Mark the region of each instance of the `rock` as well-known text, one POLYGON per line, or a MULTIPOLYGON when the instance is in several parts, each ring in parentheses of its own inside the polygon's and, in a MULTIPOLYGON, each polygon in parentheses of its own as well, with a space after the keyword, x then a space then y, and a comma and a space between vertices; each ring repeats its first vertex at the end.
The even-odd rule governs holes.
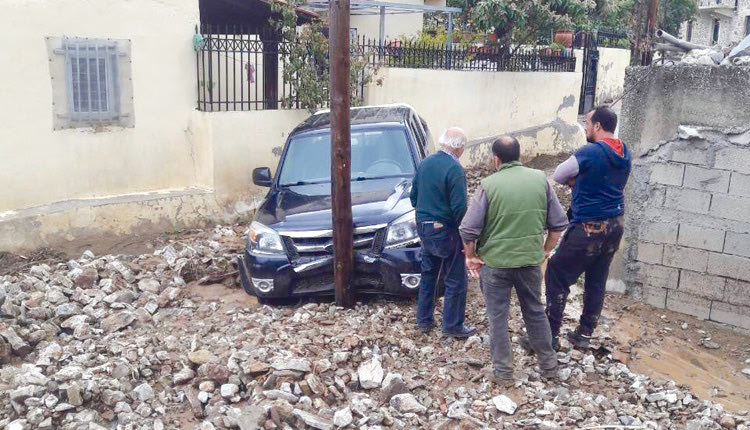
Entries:
POLYGON ((468 415, 469 403, 468 399, 464 399, 454 402, 448 407, 448 411, 447 416, 454 419, 462 419, 468 415))
POLYGON ((357 372, 360 384, 365 389, 379 388, 383 380, 384 372, 378 357, 373 357, 373 358, 362 363, 358 368, 357 372))
POLYGON ((26 356, 26 355, 32 351, 32 347, 19 336, 12 327, 8 327, 0 331, 0 335, 9 343, 11 348, 14 353, 22 357, 26 356))
POLYGON ((418 401, 412 394, 408 393, 394 395, 390 400, 390 406, 402 413, 412 412, 421 414, 426 412, 427 408, 418 402, 418 401))
POLYGON ((258 361, 253 360, 242 364, 241 368, 243 372, 249 375, 255 376, 267 373, 271 368, 265 363, 258 361))
POLYGON ((81 406, 83 403, 83 399, 81 387, 76 383, 72 383, 66 390, 67 398, 67 402, 74 406, 81 406))
POLYGON ((135 321, 135 316, 131 312, 127 311, 119 311, 107 317, 101 321, 100 326, 105 332, 110 333, 120 330, 127 327, 135 321))
POLYGON ((160 288, 160 283, 154 279, 149 278, 147 279, 141 279, 138 283, 138 289, 143 292, 147 292, 155 294, 159 294, 160 288))
POLYGON ((701 342, 701 344, 702 346, 708 349, 720 349, 721 346, 715 342, 714 342, 710 340, 705 340, 701 342))
POLYGON ((317 375, 311 373, 305 376, 305 381, 309 387, 313 394, 322 395, 326 392, 326 387, 324 383, 320 379, 317 375))
POLYGON ((210 380, 206 381, 202 381, 199 385, 199 390, 204 391, 208 393, 212 393, 216 388, 216 384, 213 380, 210 380))
POLYGON ((558 371, 558 375, 561 381, 567 381, 570 377, 572 373, 572 369, 569 367, 563 367, 558 371))
POLYGON ((312 370, 310 361, 306 359, 293 358, 293 359, 282 360, 278 360, 271 363, 271 367, 277 370, 289 370, 307 373, 312 370))
POLYGON ((10 360, 12 353, 12 349, 10 344, 2 337, 0 337, 0 363, 6 363, 10 360))
POLYGON ((199 391, 198 395, 197 396, 199 401, 204 404, 208 402, 209 398, 209 393, 204 391, 199 391))
POLYGON ((173 380, 174 384, 179 385, 184 384, 192 380, 195 376, 195 372, 191 369, 186 367, 182 369, 173 376, 173 380))
POLYGON ((87 289, 91 288, 96 285, 99 277, 97 269, 91 268, 83 268, 79 274, 75 277, 74 282, 75 286, 79 287, 83 289, 87 289))
POLYGON ((220 388, 220 393, 222 397, 227 398, 231 398, 238 394, 239 392, 239 386, 235 384, 223 384, 220 388))
POLYGON ((294 409, 293 414, 299 418, 307 425, 319 430, 332 430, 333 426, 332 422, 319 416, 303 411, 299 409, 294 409))
POLYGON ((250 405, 242 409, 237 421, 238 426, 240 430, 257 430, 261 428, 266 419, 266 413, 262 407, 255 405, 250 405))
POLYGON ((207 363, 211 361, 214 357, 210 351, 201 349, 203 350, 192 351, 188 353, 188 360, 192 363, 198 365, 202 365, 207 363))
POLYGON ((293 404, 299 402, 299 397, 291 393, 280 390, 267 390, 263 391, 263 395, 267 398, 272 400, 277 399, 282 399, 288 402, 293 404))
POLYGON ((386 375, 383 381, 380 396, 382 402, 388 402, 394 395, 406 393, 409 391, 400 374, 390 373, 386 375))
POLYGON ((148 401, 154 398, 154 392, 151 386, 147 383, 142 383, 144 384, 139 385, 133 389, 134 398, 142 402, 148 401))
POLYGON ((333 420, 333 425, 337 427, 337 428, 341 428, 345 427, 349 425, 353 422, 353 416, 350 408, 346 407, 335 412, 333 420))
POLYGON ((750 377, 750 368, 744 368, 742 371, 742 373, 746 376, 750 377))
POLYGON ((736 425, 736 421, 732 416, 728 415, 723 415, 720 420, 720 422, 719 422, 721 426, 727 429, 735 429, 736 425))
POLYGON ((58 306, 55 310, 55 315, 60 318, 64 319, 81 313, 80 307, 76 303, 72 303, 64 303, 58 306))
POLYGON ((72 316, 61 323, 60 325, 62 328, 75 330, 79 325, 87 324, 90 319, 89 315, 81 314, 72 316))
POLYGON ((511 399, 504 395, 500 395, 492 398, 492 402, 496 409, 501 412, 508 415, 512 415, 516 412, 517 407, 516 403, 511 400, 511 399))

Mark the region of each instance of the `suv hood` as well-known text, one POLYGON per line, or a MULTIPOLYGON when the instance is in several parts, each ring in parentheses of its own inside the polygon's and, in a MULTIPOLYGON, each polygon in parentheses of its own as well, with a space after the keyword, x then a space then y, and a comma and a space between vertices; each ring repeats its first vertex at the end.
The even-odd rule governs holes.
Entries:
MULTIPOLYGON (((292 186, 272 189, 258 210, 254 220, 278 230, 332 230, 331 183, 292 186)), ((411 178, 382 178, 351 182, 352 211, 354 227, 358 227, 388 223, 413 209, 409 197, 411 186, 411 178)))

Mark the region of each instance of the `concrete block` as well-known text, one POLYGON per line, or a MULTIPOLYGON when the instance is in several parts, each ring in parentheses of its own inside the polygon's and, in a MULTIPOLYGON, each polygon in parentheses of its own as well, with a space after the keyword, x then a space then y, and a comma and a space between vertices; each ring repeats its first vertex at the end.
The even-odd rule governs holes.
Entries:
POLYGON ((750 282, 740 281, 741 280, 728 279, 726 283, 724 297, 723 301, 728 303, 737 305, 750 306, 750 282))
POLYGON ((697 271, 700 272, 705 272, 707 267, 708 257, 709 252, 702 250, 677 246, 665 246, 663 257, 663 264, 667 266, 697 271))
POLYGON ((750 234, 746 233, 739 233, 728 231, 726 235, 725 245, 723 250, 725 254, 737 255, 739 256, 750 257, 750 234))
POLYGON ((710 315, 710 310, 711 301, 708 299, 700 297, 687 293, 680 292, 675 290, 669 290, 667 293, 666 304, 666 308, 674 311, 692 315, 701 319, 709 319, 710 315))
POLYGON ((721 300, 724 298, 726 279, 722 277, 708 275, 687 270, 681 270, 678 291, 687 293, 713 300, 721 300))
POLYGON ((677 269, 666 267, 659 265, 654 265, 643 263, 638 263, 637 270, 636 281, 646 285, 670 289, 676 289, 678 285, 679 272, 677 269))
POLYGON ((683 184, 684 187, 713 192, 728 193, 731 172, 720 170, 703 168, 695 166, 687 166, 685 170, 683 184))
POLYGON ((672 244, 676 243, 678 230, 678 225, 674 223, 651 222, 653 223, 643 223, 640 227, 641 231, 639 237, 640 239, 652 242, 672 244))
POLYGON ((707 150, 694 146, 686 146, 683 148, 677 148, 673 151, 670 159, 673 161, 690 164, 701 165, 707 165, 707 150))
MULTIPOLYGON (((708 263, 707 272, 711 274, 727 277, 733 279, 737 279, 746 281, 750 281, 750 258, 716 253, 710 253, 708 263)), ((665 260, 666 258, 666 249, 665 251, 665 260)))
POLYGON ((668 185, 681 186, 683 181, 683 177, 685 169, 685 165, 681 164, 668 163, 666 164, 659 163, 657 164, 651 164, 651 170, 650 183, 655 184, 655 183, 668 185))
POLYGON ((714 167, 718 169, 730 170, 745 174, 750 174, 750 148, 741 148, 730 146, 716 151, 715 158, 714 167))
POLYGON ((750 307, 734 305, 716 301, 713 301, 710 314, 710 320, 750 330, 750 307))
POLYGON ((638 247, 638 253, 637 260, 647 263, 656 264, 662 264, 662 258, 664 245, 645 242, 639 242, 638 247))
POLYGON ((695 190, 669 187, 671 188, 667 188, 664 206, 670 208, 689 212, 700 213, 708 213, 711 200, 711 194, 706 192, 695 190))
POLYGON ((643 298, 644 302, 654 307, 662 309, 666 308, 667 289, 659 287, 644 285, 643 294, 643 298))
POLYGON ((729 194, 735 195, 739 196, 750 197, 750 175, 744 175, 740 173, 732 171, 730 181, 729 194))
POLYGON ((666 187, 659 185, 650 185, 648 192, 649 193, 648 202, 649 206, 660 207, 664 206, 665 199, 666 193, 666 187))
POLYGON ((677 243, 684 246, 720 252, 723 250, 725 232, 722 230, 711 229, 695 226, 688 224, 680 224, 679 229, 679 235, 677 243))
POLYGON ((743 197, 720 194, 715 194, 711 203, 710 214, 717 217, 722 218, 736 220, 745 222, 750 219, 750 197, 743 197))

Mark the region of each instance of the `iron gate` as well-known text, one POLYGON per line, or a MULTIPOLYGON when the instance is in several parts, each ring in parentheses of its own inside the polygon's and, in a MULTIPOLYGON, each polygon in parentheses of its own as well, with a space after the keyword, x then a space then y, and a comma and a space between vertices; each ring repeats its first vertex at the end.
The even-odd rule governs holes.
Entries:
POLYGON ((580 33, 575 36, 579 44, 583 46, 584 52, 582 70, 583 74, 582 79, 581 93, 579 105, 579 114, 584 114, 593 108, 595 100, 599 54, 596 36, 591 33, 580 33))

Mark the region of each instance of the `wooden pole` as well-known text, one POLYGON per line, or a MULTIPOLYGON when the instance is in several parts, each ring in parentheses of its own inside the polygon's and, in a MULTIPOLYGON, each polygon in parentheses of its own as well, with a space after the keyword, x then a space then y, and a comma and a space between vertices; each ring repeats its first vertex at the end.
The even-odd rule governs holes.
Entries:
POLYGON ((649 44, 647 58, 648 56, 648 63, 651 64, 653 57, 653 51, 651 47, 651 43, 655 36, 658 17, 658 5, 659 0, 651 0, 649 11, 649 15, 648 40, 649 44))
POLYGON ((351 175, 350 167, 351 157, 350 114, 350 4, 349 0, 331 0, 329 4, 330 30, 329 50, 330 66, 330 99, 332 205, 332 224, 333 228, 335 300, 338 305, 346 307, 353 307, 354 299, 351 284, 353 268, 353 225, 351 207, 351 193, 350 189, 351 175))

